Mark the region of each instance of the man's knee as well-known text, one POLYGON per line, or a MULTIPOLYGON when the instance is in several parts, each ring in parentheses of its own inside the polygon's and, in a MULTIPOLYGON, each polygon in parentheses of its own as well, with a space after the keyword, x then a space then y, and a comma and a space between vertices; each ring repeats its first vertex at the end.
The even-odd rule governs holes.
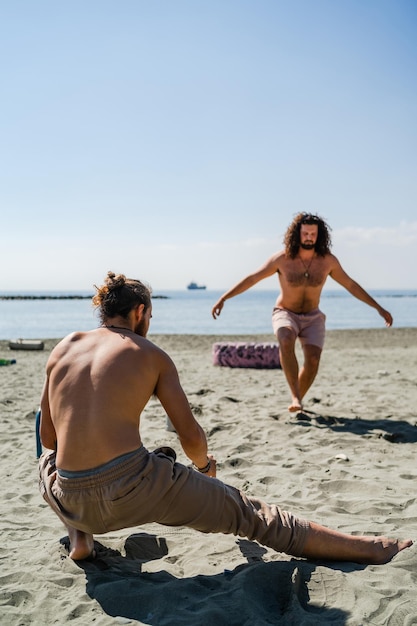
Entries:
POLYGON ((312 369, 317 369, 319 365, 322 351, 322 349, 317 346, 311 345, 305 345, 303 348, 305 365, 310 367, 312 369))
POLYGON ((277 339, 281 350, 290 350, 294 349, 296 339, 296 335, 295 331, 291 328, 287 327, 283 327, 278 330, 277 335, 277 339))

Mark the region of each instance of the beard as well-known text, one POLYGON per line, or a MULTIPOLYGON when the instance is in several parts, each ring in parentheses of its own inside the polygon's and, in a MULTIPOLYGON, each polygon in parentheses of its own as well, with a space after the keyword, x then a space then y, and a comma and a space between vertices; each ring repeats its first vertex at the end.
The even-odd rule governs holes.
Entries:
POLYGON ((311 243, 300 243, 300 247, 305 250, 311 250, 315 248, 315 244, 311 243))
POLYGON ((136 326, 134 332, 140 336, 146 338, 147 334, 146 322, 142 319, 136 326))

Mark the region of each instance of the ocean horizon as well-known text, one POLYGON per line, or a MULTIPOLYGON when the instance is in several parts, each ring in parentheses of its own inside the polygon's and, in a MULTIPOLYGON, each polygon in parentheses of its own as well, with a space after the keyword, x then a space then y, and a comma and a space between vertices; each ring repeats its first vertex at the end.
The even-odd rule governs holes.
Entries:
MULTIPOLYGON (((223 292, 219 290, 169 290, 153 292, 153 313, 149 336, 163 334, 245 335, 272 334, 271 315, 278 291, 272 290, 259 290, 253 289, 227 301, 219 318, 215 321, 211 315, 212 307, 223 292)), ((89 330, 99 326, 99 320, 90 299, 93 294, 87 291, 8 291, 0 292, 0 340, 10 340, 18 338, 37 339, 58 339, 76 330, 89 330)), ((323 290, 320 307, 326 316, 326 326, 328 330, 340 329, 383 328, 384 322, 375 309, 359 301, 344 290, 323 290)), ((417 327, 417 290, 369 290, 370 294, 394 316, 394 327, 417 327)))

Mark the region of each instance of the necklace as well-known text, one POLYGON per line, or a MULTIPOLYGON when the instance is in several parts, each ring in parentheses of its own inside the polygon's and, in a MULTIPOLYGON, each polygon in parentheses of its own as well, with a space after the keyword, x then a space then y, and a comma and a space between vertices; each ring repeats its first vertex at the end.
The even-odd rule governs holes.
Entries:
POLYGON ((303 275, 304 275, 305 278, 309 278, 310 276, 309 270, 311 265, 314 258, 314 256, 313 256, 310 261, 307 267, 307 265, 306 265, 301 257, 299 257, 303 265, 305 270, 303 275))
POLYGON ((117 326, 111 325, 104 325, 105 328, 110 329, 123 330, 133 332, 130 328, 117 326))

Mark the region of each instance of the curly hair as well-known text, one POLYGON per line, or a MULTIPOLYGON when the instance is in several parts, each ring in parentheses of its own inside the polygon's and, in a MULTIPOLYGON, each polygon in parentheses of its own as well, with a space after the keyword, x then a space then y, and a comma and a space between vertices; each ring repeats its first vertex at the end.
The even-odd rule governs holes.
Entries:
POLYGON ((331 237, 330 233, 331 229, 321 217, 308 213, 303 212, 296 215, 288 228, 284 237, 285 252, 288 257, 293 259, 297 256, 300 246, 300 232, 302 224, 312 225, 314 224, 318 226, 318 234, 315 249, 316 255, 323 256, 330 253, 331 249, 331 237))
POLYGON ((140 304, 144 304, 145 310, 151 305, 151 288, 138 280, 127 278, 122 274, 117 275, 113 272, 109 271, 101 287, 94 286, 97 292, 92 299, 93 306, 98 309, 99 318, 103 324, 109 318, 120 316, 127 319, 128 315, 133 308, 140 304))

